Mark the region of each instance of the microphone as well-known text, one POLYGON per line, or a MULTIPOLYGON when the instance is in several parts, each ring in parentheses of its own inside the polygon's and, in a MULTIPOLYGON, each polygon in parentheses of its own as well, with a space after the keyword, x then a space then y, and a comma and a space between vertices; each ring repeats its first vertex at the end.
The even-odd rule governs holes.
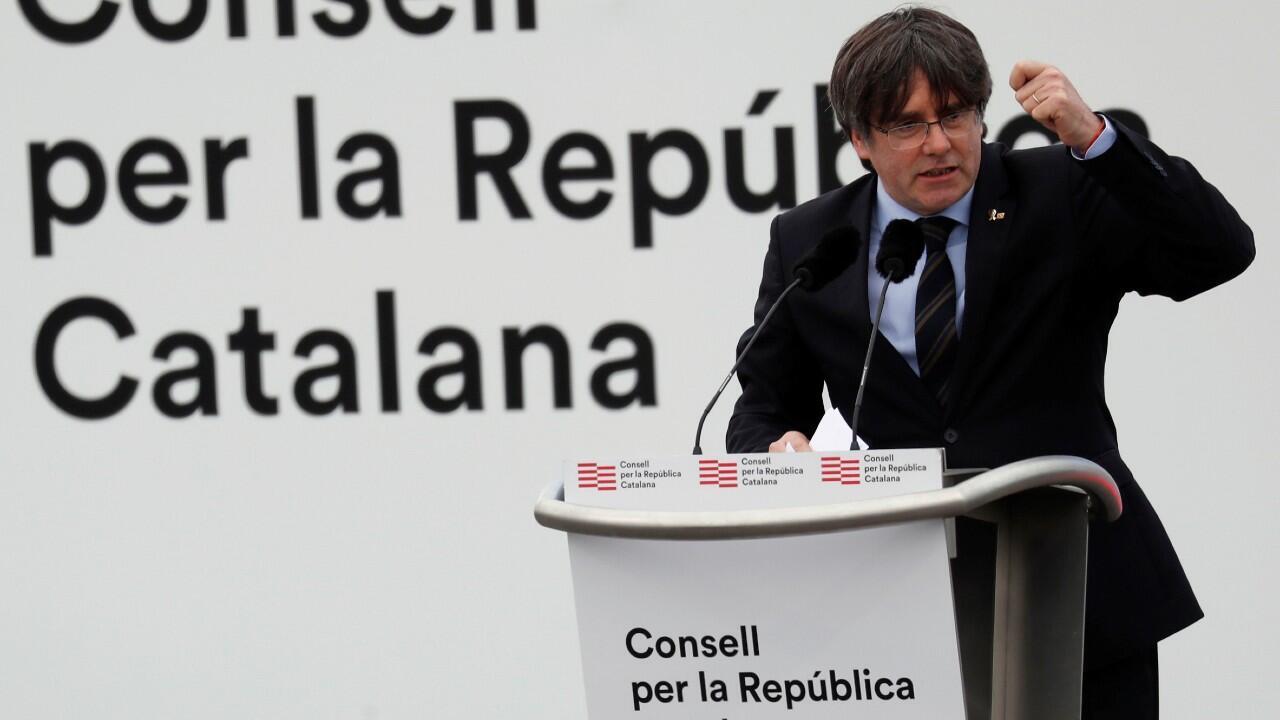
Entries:
POLYGON ((893 283, 899 283, 912 275, 919 257, 924 249, 924 239, 922 231, 916 223, 902 218, 889 223, 881 241, 881 246, 875 261, 875 268, 880 275, 893 283))
POLYGON ((827 231, 815 246, 794 265, 793 274, 801 288, 812 292, 822 288, 856 261, 861 247, 861 235, 853 226, 840 226, 827 231))
POLYGON ((857 260, 861 246, 861 235, 857 229, 851 226, 838 226, 827 231, 813 248, 794 265, 792 271, 793 278, 770 307, 703 412, 698 422, 692 455, 701 455, 700 438, 706 418, 771 318, 790 292, 798 286, 810 292, 819 290, 837 277, 857 260))
POLYGON ((861 377, 850 424, 852 431, 851 450, 860 450, 857 433, 858 423, 872 355, 875 344, 889 286, 893 283, 899 283, 912 275, 918 260, 924 249, 923 233, 917 224, 909 220, 898 219, 889 223, 884 232, 874 265, 878 273, 886 279, 880 294, 879 304, 868 343, 861 377))

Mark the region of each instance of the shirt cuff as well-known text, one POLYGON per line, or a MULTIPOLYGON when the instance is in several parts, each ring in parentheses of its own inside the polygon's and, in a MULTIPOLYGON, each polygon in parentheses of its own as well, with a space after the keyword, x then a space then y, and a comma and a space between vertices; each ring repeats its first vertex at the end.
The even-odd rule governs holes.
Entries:
POLYGON ((1072 156, 1078 160, 1091 160, 1105 153, 1114 143, 1117 137, 1117 133, 1110 121, 1106 116, 1100 114, 1098 115, 1104 122, 1104 128, 1101 133, 1094 141, 1083 155, 1078 154, 1074 148, 1071 149, 1072 156))

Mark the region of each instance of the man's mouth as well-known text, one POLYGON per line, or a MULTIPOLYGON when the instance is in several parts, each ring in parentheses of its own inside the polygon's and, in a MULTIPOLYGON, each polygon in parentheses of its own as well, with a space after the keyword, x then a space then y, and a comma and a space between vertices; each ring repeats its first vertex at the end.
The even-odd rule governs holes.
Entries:
POLYGON ((954 166, 950 166, 946 167, 933 169, 920 173, 923 177, 935 178, 944 177, 953 173, 958 169, 954 166))

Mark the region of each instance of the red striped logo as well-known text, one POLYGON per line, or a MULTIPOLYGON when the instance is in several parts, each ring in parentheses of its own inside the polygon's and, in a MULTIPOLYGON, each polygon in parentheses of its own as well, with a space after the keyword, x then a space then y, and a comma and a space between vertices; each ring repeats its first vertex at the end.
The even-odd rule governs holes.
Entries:
POLYGON ((595 489, 599 491, 613 491, 617 489, 616 481, 616 465, 602 465, 595 463, 578 463, 577 467, 578 481, 578 487, 582 489, 595 489))
POLYGON ((861 483, 860 462, 858 458, 846 458, 823 456, 821 460, 821 476, 822 482, 831 483, 838 483, 844 485, 856 485, 861 483))
POLYGON ((729 488, 738 487, 738 475, 737 464, 732 461, 719 461, 712 459, 699 459, 699 485, 714 486, 722 488, 729 488))

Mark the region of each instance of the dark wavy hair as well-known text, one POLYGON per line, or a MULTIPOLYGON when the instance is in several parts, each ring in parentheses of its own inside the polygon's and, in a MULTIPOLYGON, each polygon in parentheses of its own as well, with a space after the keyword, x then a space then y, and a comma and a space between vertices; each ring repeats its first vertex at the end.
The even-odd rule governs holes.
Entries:
POLYGON ((906 6, 894 10, 871 21, 848 38, 837 55, 828 87, 828 96, 836 118, 847 133, 854 129, 866 136, 871 126, 891 121, 901 112, 907 101, 912 77, 919 70, 942 103, 953 96, 964 106, 976 108, 981 116, 992 93, 992 82, 988 65, 975 36, 967 27, 941 12, 924 7, 906 6))

